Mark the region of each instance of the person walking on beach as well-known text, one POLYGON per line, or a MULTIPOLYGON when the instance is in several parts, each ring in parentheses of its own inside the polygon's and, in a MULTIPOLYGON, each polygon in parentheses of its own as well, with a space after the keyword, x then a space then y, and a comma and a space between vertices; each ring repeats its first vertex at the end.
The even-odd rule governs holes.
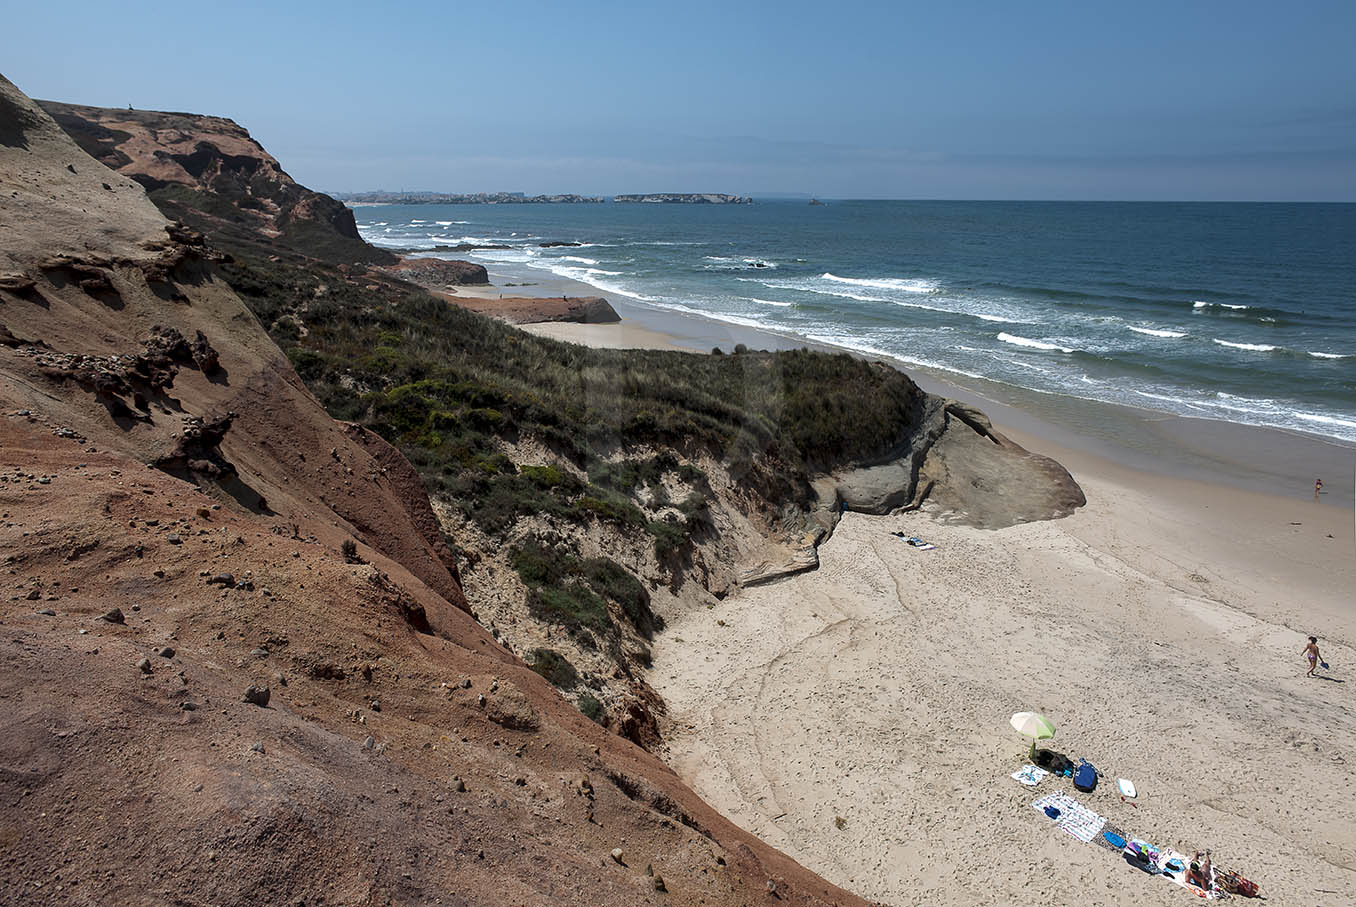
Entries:
POLYGON ((1322 483, 1321 478, 1315 480, 1314 497, 1315 502, 1317 502, 1318 498, 1321 493, 1322 489, 1322 483))
POLYGON ((1310 636, 1309 641, 1303 652, 1309 663, 1309 669, 1305 676, 1316 676, 1315 671, 1321 660, 1316 636, 1310 636))

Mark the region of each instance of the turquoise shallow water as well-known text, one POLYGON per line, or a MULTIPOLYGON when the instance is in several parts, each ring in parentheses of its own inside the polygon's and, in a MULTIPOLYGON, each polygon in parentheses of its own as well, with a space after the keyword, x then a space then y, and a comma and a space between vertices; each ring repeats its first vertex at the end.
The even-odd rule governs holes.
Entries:
POLYGON ((527 275, 545 272, 581 281, 659 309, 691 313, 874 353, 958 375, 987 378, 1028 390, 1320 435, 1356 443, 1356 205, 833 201, 822 207, 787 201, 761 201, 751 206, 639 205, 374 206, 355 210, 362 235, 379 245, 481 261, 497 271, 527 275), (437 244, 506 243, 511 249, 455 253, 430 252, 437 244), (579 242, 579 246, 543 248, 550 241, 579 242))

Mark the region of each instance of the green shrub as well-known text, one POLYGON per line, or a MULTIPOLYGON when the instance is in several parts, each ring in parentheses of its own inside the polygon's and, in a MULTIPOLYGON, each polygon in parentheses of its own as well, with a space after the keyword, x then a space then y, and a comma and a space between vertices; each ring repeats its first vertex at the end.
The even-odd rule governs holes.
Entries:
POLYGON ((593 591, 579 574, 579 561, 575 558, 544 548, 534 539, 511 551, 510 562, 528 590, 528 609, 542 619, 561 624, 576 633, 582 629, 604 632, 613 628, 605 601, 593 591))
POLYGON ((622 525, 639 526, 644 524, 644 517, 640 510, 630 500, 595 489, 600 493, 582 496, 575 504, 575 511, 581 515, 587 514, 595 516, 600 519, 622 525))
POLYGON ((533 671, 545 678, 558 688, 565 690, 572 690, 580 683, 577 669, 562 655, 550 649, 537 648, 532 651, 532 661, 530 665, 533 671))
POLYGON ((641 582, 613 560, 604 557, 585 560, 544 546, 534 538, 511 551, 510 562, 529 592, 528 608, 543 618, 559 623, 572 630, 606 631, 614 628, 606 606, 607 599, 615 602, 638 632, 647 639, 664 624, 651 610, 649 593, 641 582))
POLYGON ((604 710, 600 701, 589 692, 582 692, 578 700, 578 707, 585 716, 597 723, 605 726, 604 717, 604 710))
POLYGON ((651 601, 649 593, 640 581, 614 561, 607 558, 595 558, 582 562, 581 569, 590 585, 600 594, 616 602, 636 630, 646 639, 651 639, 654 631, 663 628, 663 621, 651 609, 651 601))
POLYGON ((655 539, 654 545, 656 555, 661 561, 666 561, 680 552, 689 540, 689 533, 685 523, 660 519, 648 522, 647 530, 655 539))

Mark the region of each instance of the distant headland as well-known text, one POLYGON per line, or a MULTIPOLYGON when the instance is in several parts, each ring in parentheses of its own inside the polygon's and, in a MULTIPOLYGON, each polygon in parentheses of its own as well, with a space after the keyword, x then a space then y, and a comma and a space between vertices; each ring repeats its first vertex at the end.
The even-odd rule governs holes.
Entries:
MULTIPOLYGON (((608 198, 573 194, 561 194, 529 196, 522 192, 465 193, 367 191, 351 193, 335 193, 333 197, 350 205, 389 204, 598 204, 607 202, 608 198)), ((649 194, 624 194, 613 197, 612 201, 619 203, 693 204, 753 204, 753 198, 719 193, 653 193, 649 194)))
POLYGON ((594 197, 575 194, 560 194, 528 196, 520 192, 506 192, 461 194, 429 192, 409 192, 368 191, 353 193, 335 193, 334 197, 348 204, 535 204, 547 203, 558 204, 589 203, 598 204, 606 201, 605 197, 594 197))
POLYGON ((712 193, 655 193, 651 194, 627 194, 614 196, 614 201, 618 203, 692 204, 753 204, 753 198, 734 195, 712 193))

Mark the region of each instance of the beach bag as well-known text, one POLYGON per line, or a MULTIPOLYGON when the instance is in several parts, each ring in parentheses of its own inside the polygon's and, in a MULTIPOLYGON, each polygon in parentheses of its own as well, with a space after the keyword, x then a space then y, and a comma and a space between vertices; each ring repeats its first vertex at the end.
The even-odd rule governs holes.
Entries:
POLYGON ((1251 898, 1258 897, 1259 889, 1256 883, 1246 879, 1231 871, 1217 871, 1215 881, 1217 887, 1228 893, 1251 898))
POLYGON ((1097 781, 1097 773, 1095 767, 1084 758, 1073 775, 1073 783, 1075 788, 1083 792, 1091 792, 1095 789, 1097 781))

